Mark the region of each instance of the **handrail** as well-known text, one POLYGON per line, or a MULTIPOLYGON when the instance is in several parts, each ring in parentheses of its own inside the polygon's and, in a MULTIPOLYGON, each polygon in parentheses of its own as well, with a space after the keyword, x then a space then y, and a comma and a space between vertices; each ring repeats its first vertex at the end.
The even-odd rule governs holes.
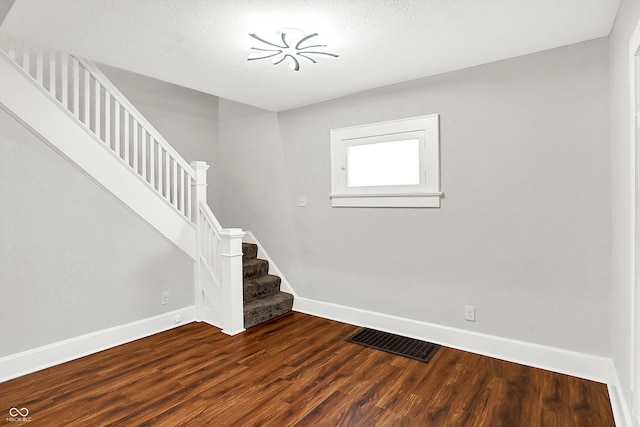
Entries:
POLYGON ((152 190, 189 221, 195 224, 195 214, 192 208, 192 186, 196 180, 196 172, 191 166, 166 140, 91 61, 62 52, 37 46, 31 46, 3 34, 0 37, 0 49, 38 85, 73 116, 135 174, 149 185, 152 190))
POLYGON ((216 233, 221 233, 223 229, 219 222, 208 205, 209 204, 199 201, 199 207, 202 211, 202 213, 210 224, 212 225, 216 233))
POLYGON ((198 244, 197 252, 202 259, 213 274, 213 278, 217 281, 219 277, 219 272, 216 258, 219 254, 219 241, 222 230, 218 222, 213 215, 206 203, 198 202, 197 230, 198 236, 197 240, 198 244))
POLYGON ((243 316, 242 237, 246 234, 239 228, 223 228, 206 202, 207 172, 209 165, 199 160, 188 164, 163 137, 91 61, 56 51, 27 45, 0 34, 0 55, 6 57, 50 99, 72 117, 78 125, 91 134, 94 140, 113 155, 152 190, 180 214, 194 225, 195 292, 198 319, 220 326, 223 332, 232 335, 244 331, 243 316))
POLYGON ((195 266, 196 287, 195 291, 198 304, 198 317, 223 328, 222 332, 233 335, 244 331, 243 314, 242 279, 242 237, 246 234, 240 229, 223 229, 208 205, 201 200, 197 205, 196 223, 197 243, 197 251, 198 255, 195 266))
POLYGON ((108 90, 113 98, 117 99, 121 106, 144 127, 149 134, 169 153, 192 178, 195 178, 195 173, 189 164, 166 140, 157 130, 119 90, 104 74, 101 70, 98 69, 92 61, 72 55, 69 56, 77 59, 81 65, 87 69, 100 83, 106 90, 108 90))

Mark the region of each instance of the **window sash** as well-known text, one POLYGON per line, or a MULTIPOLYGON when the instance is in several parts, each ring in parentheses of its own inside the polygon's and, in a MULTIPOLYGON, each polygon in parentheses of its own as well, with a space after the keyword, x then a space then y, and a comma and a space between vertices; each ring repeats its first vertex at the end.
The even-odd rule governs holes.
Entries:
POLYGON ((347 161, 347 180, 346 184, 348 188, 390 187, 419 185, 421 181, 421 169, 420 160, 421 142, 420 138, 391 138, 391 141, 383 141, 354 144, 348 144, 346 148, 347 161))
POLYGON ((439 136, 438 115, 431 115, 355 127, 331 130, 331 162, 332 206, 376 206, 439 207, 441 193, 440 188, 439 153, 439 136), (350 180, 349 153, 358 151, 357 147, 369 145, 398 142, 418 139, 418 183, 394 185, 382 185, 374 180, 360 185, 355 185, 350 180), (428 198, 437 197, 437 201, 421 201, 421 197, 428 198))

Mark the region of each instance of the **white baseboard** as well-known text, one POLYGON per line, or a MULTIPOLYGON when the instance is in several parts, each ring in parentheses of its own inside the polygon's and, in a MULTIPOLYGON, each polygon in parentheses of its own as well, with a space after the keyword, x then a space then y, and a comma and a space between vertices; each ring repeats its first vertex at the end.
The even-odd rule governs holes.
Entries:
POLYGON ((629 406, 623 395, 618 374, 612 359, 548 346, 468 331, 345 306, 298 297, 294 301, 294 310, 300 312, 359 326, 371 328, 427 341, 450 347, 529 366, 599 382, 607 384, 616 427, 640 427, 640 419, 634 424, 629 406))
POLYGON ((427 341, 454 348, 534 367, 609 384, 610 380, 610 371, 611 359, 532 343, 473 332, 440 325, 408 319, 360 309, 298 297, 294 301, 294 310, 313 315, 359 326, 366 327, 427 341))
MULTIPOLYGON (((620 384, 616 369, 611 359, 515 340, 498 337, 344 306, 297 297, 294 304, 295 311, 330 319, 359 326, 372 328, 432 342, 454 348, 547 370, 605 383, 608 387, 616 425, 620 427, 633 426, 630 411, 620 392, 620 384)), ((12 355, 0 358, 0 383, 15 378, 167 330, 196 321, 196 306, 192 306, 127 324, 105 329, 12 355), (181 315, 181 323, 175 324, 175 315, 181 315)))
POLYGON ((196 320, 196 306, 190 306, 184 308, 127 324, 121 325, 65 340, 30 350, 0 358, 0 383, 15 378, 56 365, 142 338, 192 322, 196 320), (180 323, 175 322, 175 315, 181 315, 180 323))
POLYGON ((610 379, 608 383, 608 389, 613 413, 616 426, 621 427, 636 427, 640 426, 640 422, 633 423, 632 418, 631 411, 625 399, 621 390, 621 385, 617 370, 613 361, 610 361, 610 379))

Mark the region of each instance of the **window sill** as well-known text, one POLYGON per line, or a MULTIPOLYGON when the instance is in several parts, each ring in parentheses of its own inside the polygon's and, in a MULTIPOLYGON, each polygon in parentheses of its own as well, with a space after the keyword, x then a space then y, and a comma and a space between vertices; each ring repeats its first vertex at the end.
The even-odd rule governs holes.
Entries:
POLYGON ((330 194, 332 207, 398 207, 421 208, 439 208, 441 198, 445 195, 440 192, 437 193, 419 193, 397 194, 330 194))

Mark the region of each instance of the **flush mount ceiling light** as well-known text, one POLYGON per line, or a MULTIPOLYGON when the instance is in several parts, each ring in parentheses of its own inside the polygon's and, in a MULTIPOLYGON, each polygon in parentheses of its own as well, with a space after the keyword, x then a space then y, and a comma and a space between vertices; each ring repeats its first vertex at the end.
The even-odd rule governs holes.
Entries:
POLYGON ((298 30, 280 30, 280 42, 272 42, 264 39, 255 34, 249 34, 251 37, 261 43, 261 47, 250 47, 254 52, 249 55, 247 59, 249 61, 272 58, 273 65, 277 65, 288 59, 288 64, 289 68, 295 71, 300 71, 300 58, 310 63, 318 63, 314 56, 325 56, 331 58, 338 58, 338 54, 322 51, 327 45, 313 44, 313 39, 319 35, 315 33, 304 36, 302 32, 298 30))

